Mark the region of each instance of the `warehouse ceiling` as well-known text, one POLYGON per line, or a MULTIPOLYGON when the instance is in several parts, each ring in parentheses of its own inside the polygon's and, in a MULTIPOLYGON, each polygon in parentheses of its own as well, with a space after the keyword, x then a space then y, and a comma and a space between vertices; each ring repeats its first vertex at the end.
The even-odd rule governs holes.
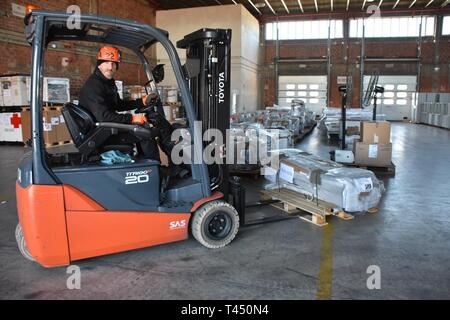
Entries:
POLYGON ((450 0, 158 0, 149 0, 149 2, 160 10, 164 10, 208 6, 238 4, 244 5, 251 13, 257 17, 282 16, 293 14, 303 14, 351 12, 366 12, 370 6, 379 7, 381 11, 406 11, 404 10, 419 11, 425 9, 437 9, 450 7, 450 0))

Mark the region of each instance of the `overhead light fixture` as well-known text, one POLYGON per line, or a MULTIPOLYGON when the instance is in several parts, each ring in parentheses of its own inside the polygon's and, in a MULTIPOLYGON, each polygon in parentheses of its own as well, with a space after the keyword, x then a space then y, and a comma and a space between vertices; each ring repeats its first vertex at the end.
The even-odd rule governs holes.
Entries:
POLYGON ((365 5, 367 0, 364 0, 361 10, 364 10, 365 5))
POLYGON ((333 11, 333 0, 330 0, 330 3, 331 11, 333 11))
POLYGON ((302 5, 301 0, 297 0, 300 8, 302 12, 303 14, 304 12, 304 10, 302 5))
POLYGON ((282 3, 284 7, 288 14, 289 13, 290 13, 288 8, 285 3, 284 0, 281 0, 282 3))
POLYGON ((32 4, 27 4, 26 7, 26 14, 28 14, 32 12, 33 10, 37 10, 41 8, 40 7, 36 5, 32 4))
POLYGON ((347 0, 346 10, 347 12, 349 7, 350 1, 351 0, 347 0))
POLYGON ((450 2, 450 0, 447 0, 443 3, 442 3, 441 7, 443 7, 447 6, 450 2))
POLYGON ((318 0, 314 0, 315 8, 316 8, 316 12, 319 12, 317 1, 318 0))
POLYGON ((262 8, 266 6, 266 4, 262 2, 258 2, 260 3, 256 3, 255 6, 258 8, 262 8))
POLYGON ((268 1, 269 0, 265 0, 265 2, 269 8, 273 13, 275 16, 276 14, 274 10, 268 1))
POLYGON ((425 6, 425 9, 427 7, 432 3, 433 3, 434 0, 430 0, 425 6))
POLYGON ((408 8, 410 8, 415 4, 417 0, 413 0, 413 1, 408 8))
POLYGON ((378 8, 380 8, 380 7, 383 2, 383 0, 380 0, 379 5, 378 3, 378 8))
POLYGON ((247 0, 259 14, 259 15, 263 15, 262 14, 260 11, 251 0, 247 0))
POLYGON ((392 9, 395 9, 400 1, 401 0, 397 0, 392 9))

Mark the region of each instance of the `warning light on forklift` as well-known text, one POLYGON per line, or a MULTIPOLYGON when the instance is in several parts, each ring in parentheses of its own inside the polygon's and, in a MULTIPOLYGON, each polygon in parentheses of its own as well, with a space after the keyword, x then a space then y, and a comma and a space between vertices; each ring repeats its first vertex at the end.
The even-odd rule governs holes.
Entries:
POLYGON ((26 14, 28 14, 32 12, 34 10, 36 10, 40 8, 36 5, 32 4, 27 4, 26 7, 26 14))

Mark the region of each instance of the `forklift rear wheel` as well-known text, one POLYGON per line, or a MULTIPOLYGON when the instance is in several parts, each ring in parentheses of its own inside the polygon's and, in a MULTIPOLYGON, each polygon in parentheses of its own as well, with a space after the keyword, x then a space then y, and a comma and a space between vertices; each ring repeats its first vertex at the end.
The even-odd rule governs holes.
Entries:
POLYGON ((31 261, 35 261, 35 260, 31 255, 28 250, 20 223, 16 226, 15 235, 19 250, 22 255, 27 259, 31 261))
POLYGON ((219 200, 215 200, 204 205, 197 210, 194 214, 192 222, 192 231, 194 238, 207 248, 217 249, 228 245, 234 238, 238 232, 239 224, 239 217, 235 208, 226 202, 219 200))

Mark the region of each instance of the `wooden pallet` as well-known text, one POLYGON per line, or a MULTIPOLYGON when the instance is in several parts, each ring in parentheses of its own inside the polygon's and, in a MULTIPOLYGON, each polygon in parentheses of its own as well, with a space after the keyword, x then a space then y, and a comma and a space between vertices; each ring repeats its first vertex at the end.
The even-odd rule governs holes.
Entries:
POLYGON ((381 175, 388 176, 395 176, 396 171, 396 167, 394 163, 392 161, 390 166, 381 166, 383 167, 377 166, 362 165, 354 164, 344 164, 347 166, 362 168, 368 170, 372 171, 376 175, 383 176, 381 175))
POLYGON ((261 173, 260 168, 256 169, 248 170, 236 169, 230 168, 229 172, 229 176, 230 175, 242 176, 252 178, 253 180, 257 180, 259 177, 261 173))
POLYGON ((287 189, 281 188, 282 189, 268 190, 261 190, 261 200, 277 200, 281 202, 272 204, 276 208, 281 210, 289 214, 298 216, 298 218, 318 226, 324 226, 328 224, 326 221, 327 216, 332 215, 344 220, 350 220, 355 219, 353 215, 349 214, 344 211, 339 209, 334 205, 321 200, 313 199, 304 194, 287 189))
POLYGON ((295 135, 293 136, 293 140, 294 144, 296 144, 302 141, 305 136, 307 135, 315 128, 316 124, 315 124, 311 126, 304 129, 304 130, 301 134, 295 135))
POLYGON ((169 106, 173 106, 177 107, 178 105, 178 107, 181 106, 181 102, 165 102, 164 105, 169 106))
POLYGON ((45 143, 45 147, 47 148, 55 146, 65 145, 69 144, 73 144, 73 141, 71 140, 67 141, 61 141, 50 143, 45 143))

